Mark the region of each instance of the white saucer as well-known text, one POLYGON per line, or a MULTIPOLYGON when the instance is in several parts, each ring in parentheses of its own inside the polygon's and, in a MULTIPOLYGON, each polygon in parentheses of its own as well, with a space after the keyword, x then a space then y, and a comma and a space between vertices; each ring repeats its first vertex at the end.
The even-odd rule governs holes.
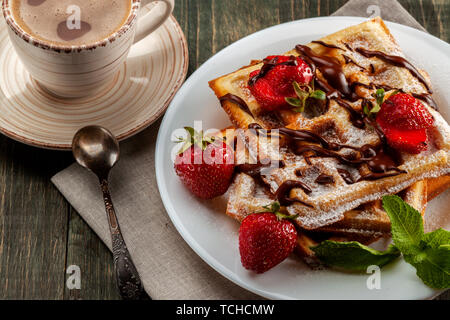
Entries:
MULTIPOLYGON (((313 271, 294 256, 287 259, 279 265, 263 274, 257 275, 244 269, 241 264, 238 247, 238 223, 225 215, 226 202, 222 197, 209 201, 202 201, 196 198, 184 188, 174 171, 171 156, 174 145, 171 141, 176 129, 194 125, 194 121, 202 120, 204 130, 211 128, 221 129, 231 125, 218 100, 208 86, 208 81, 248 64, 251 59, 261 59, 271 54, 283 53, 293 48, 296 44, 305 43, 366 20, 362 18, 350 17, 324 17, 296 21, 272 27, 258 32, 236 42, 221 51, 202 65, 185 83, 176 95, 165 115, 159 131, 155 154, 156 175, 161 198, 172 221, 183 238, 202 259, 221 274, 237 284, 263 297, 275 299, 419 299, 430 298, 440 292, 426 286, 415 274, 415 269, 401 258, 381 269, 381 280, 379 289, 368 289, 367 282, 372 274, 339 272, 332 269, 313 271)), ((412 28, 393 23, 386 23, 407 56, 415 63, 426 70, 430 75, 435 93, 434 97, 441 109, 441 114, 450 121, 450 78, 447 72, 450 61, 450 45, 430 35, 412 28)), ((450 220, 448 216, 448 204, 450 200, 450 189, 432 201, 426 211, 427 230, 439 227, 450 228, 450 220)))
POLYGON ((132 47, 128 58, 109 85, 104 88, 94 96, 79 99, 63 100, 50 95, 33 80, 25 69, 15 52, 9 39, 7 27, 4 19, 0 19, 0 132, 18 141, 38 147, 61 150, 70 149, 73 135, 80 127, 93 124, 104 126, 113 132, 119 140, 125 139, 144 129, 160 117, 185 79, 188 66, 188 51, 185 36, 173 15, 167 22, 149 36, 132 47))

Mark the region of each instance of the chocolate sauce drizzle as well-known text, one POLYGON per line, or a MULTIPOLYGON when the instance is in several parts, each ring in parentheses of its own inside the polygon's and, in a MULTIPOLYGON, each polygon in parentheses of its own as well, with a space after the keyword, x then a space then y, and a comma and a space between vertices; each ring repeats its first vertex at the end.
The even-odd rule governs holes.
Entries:
POLYGON ((311 205, 294 198, 290 198, 289 195, 292 189, 296 188, 300 188, 306 193, 310 193, 313 191, 307 185, 300 181, 294 180, 287 180, 281 184, 278 188, 275 194, 276 197, 279 203, 284 206, 287 206, 295 202, 298 202, 309 207, 313 207, 311 205))
POLYGON ((329 142, 317 134, 308 130, 296 130, 285 128, 279 128, 279 132, 287 137, 292 140, 299 142, 299 141, 317 143, 330 150, 338 151, 344 148, 350 148, 348 149, 358 150, 358 148, 351 146, 343 144, 339 144, 331 142, 329 142))
MULTIPOLYGON (((358 167, 363 164, 367 165, 371 171, 378 173, 386 173, 394 170, 396 174, 407 173, 397 168, 397 163, 399 163, 398 156, 393 153, 388 147, 383 144, 379 146, 374 146, 367 144, 361 147, 356 147, 344 144, 329 142, 319 135, 307 130, 296 130, 285 128, 279 128, 278 132, 286 137, 288 147, 294 154, 301 155, 312 152, 314 156, 331 157, 336 159, 341 163, 349 166, 358 167), (359 158, 352 155, 343 155, 337 152, 345 148, 357 151, 359 158), (299 142, 309 142, 315 144, 299 144, 299 142)), ((383 135, 379 137, 382 142, 385 140, 383 135)), ((254 128, 260 125, 249 125, 254 128)), ((383 176, 379 174, 379 179, 383 176)), ((389 172, 389 176, 393 175, 389 172)))
POLYGON ((314 65, 313 70, 319 68, 324 77, 330 85, 343 95, 346 98, 352 101, 356 101, 358 98, 356 94, 352 91, 343 71, 340 62, 335 58, 316 54, 312 49, 306 46, 302 45, 297 45, 295 48, 299 54, 306 57, 310 64, 312 63, 314 65))
POLYGON ((316 178, 315 182, 319 184, 325 185, 327 184, 331 184, 335 182, 334 177, 330 175, 325 174, 322 173, 316 178))
POLYGON ((404 68, 410 71, 411 74, 424 84, 429 93, 433 93, 427 82, 424 78, 414 66, 408 61, 402 57, 399 56, 389 55, 380 51, 373 51, 362 48, 357 48, 356 51, 362 55, 367 58, 376 57, 382 60, 395 66, 404 68))
POLYGON ((281 160, 277 160, 275 166, 273 160, 268 159, 268 163, 263 163, 266 161, 259 161, 258 163, 254 164, 241 164, 237 166, 237 170, 240 172, 245 173, 253 177, 260 177, 261 175, 261 171, 265 169, 272 169, 283 168, 285 167, 285 163, 281 160))
POLYGON ((412 95, 416 98, 426 102, 428 105, 437 111, 438 111, 438 107, 437 104, 432 97, 431 94, 424 93, 422 94, 412 93, 412 95))
POLYGON ((258 79, 262 78, 270 71, 277 66, 283 65, 292 66, 298 66, 298 62, 296 57, 292 56, 290 56, 288 61, 278 63, 278 57, 274 57, 273 59, 267 60, 268 59, 263 60, 264 64, 260 70, 258 74, 249 79, 248 84, 250 86, 255 84, 258 79))
POLYGON ((342 54, 342 55, 344 59, 346 64, 352 63, 353 64, 360 68, 361 70, 365 70, 367 69, 363 67, 357 63, 351 58, 346 55, 342 54))
POLYGON ((244 100, 238 96, 235 95, 230 93, 228 93, 223 96, 220 97, 219 100, 220 101, 222 106, 225 101, 229 101, 234 103, 240 107, 240 108, 251 116, 252 116, 252 114, 248 106, 244 100))
POLYGON ((354 126, 358 127, 359 128, 363 128, 365 127, 364 120, 365 115, 357 111, 349 104, 342 99, 340 98, 336 98, 335 100, 340 106, 344 108, 349 112, 350 116, 350 120, 354 126))
POLYGON ((349 171, 346 170, 341 168, 338 168, 337 170, 340 175, 347 184, 354 184, 355 182, 352 176, 349 171))
POLYGON ((343 49, 338 46, 326 43, 322 41, 316 40, 317 41, 312 41, 312 43, 314 43, 319 44, 328 48, 341 50, 345 51, 343 49))

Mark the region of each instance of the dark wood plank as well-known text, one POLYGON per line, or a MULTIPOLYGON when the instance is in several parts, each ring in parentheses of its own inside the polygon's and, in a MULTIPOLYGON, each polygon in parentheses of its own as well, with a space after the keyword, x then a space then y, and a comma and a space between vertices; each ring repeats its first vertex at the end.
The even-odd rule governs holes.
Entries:
POLYGON ((50 182, 50 177, 63 168, 71 161, 68 153, 41 150, 15 142, 5 137, 0 136, 0 245, 0 299, 63 299, 68 210, 68 204, 50 182))
MULTIPOLYGON (((67 251, 66 270, 70 265, 75 265, 79 267, 81 272, 81 289, 69 289, 65 285, 64 299, 75 299, 116 300, 121 298, 117 290, 113 269, 112 256, 109 250, 98 237, 82 219, 72 207, 70 210, 69 229, 67 247, 67 251)), ((66 282, 68 277, 70 275, 66 275, 66 282)))
POLYGON ((450 16, 450 1, 446 0, 398 0, 416 19, 420 23, 426 28, 428 32, 445 41, 450 42, 450 26, 449 22, 450 16))

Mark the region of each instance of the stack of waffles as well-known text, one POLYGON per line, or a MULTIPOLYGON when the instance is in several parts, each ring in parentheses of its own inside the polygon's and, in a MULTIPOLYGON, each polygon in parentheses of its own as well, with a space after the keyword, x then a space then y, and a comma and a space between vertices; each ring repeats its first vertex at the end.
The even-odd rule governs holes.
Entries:
POLYGON ((242 141, 243 148, 236 148, 236 161, 239 170, 228 193, 227 215, 241 221, 251 213, 263 211, 263 208, 277 199, 288 213, 296 216, 295 221, 299 229, 297 252, 309 263, 315 259, 309 247, 324 239, 347 241, 354 240, 368 244, 380 238, 389 236, 390 228, 389 218, 382 208, 381 199, 383 195, 396 194, 424 214, 427 201, 447 188, 450 183, 450 128, 438 111, 433 99, 429 76, 425 71, 417 69, 406 60, 400 48, 381 19, 376 18, 342 30, 306 45, 297 45, 295 49, 284 54, 290 57, 300 56, 313 70, 315 86, 326 93, 327 99, 319 112, 300 112, 287 108, 269 111, 261 107, 249 90, 250 73, 267 67, 267 61, 254 61, 248 66, 209 82, 234 126, 221 133, 228 142, 242 141), (376 90, 384 88, 387 97, 394 92, 406 92, 421 100, 434 118, 436 124, 429 133, 428 149, 418 154, 398 153, 394 157, 385 153, 383 133, 364 115, 365 104, 372 105, 376 103, 376 90))

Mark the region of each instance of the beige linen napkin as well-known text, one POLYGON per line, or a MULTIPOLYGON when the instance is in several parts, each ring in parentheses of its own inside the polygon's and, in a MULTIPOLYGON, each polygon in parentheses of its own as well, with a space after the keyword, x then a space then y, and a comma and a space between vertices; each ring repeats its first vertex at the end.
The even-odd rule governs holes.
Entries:
MULTIPOLYGON (((259 297, 239 287, 219 274, 197 256, 184 241, 172 224, 161 201, 155 177, 154 159, 155 145, 160 120, 142 133, 121 144, 121 159, 111 174, 111 190, 122 232, 132 257, 141 276, 147 293, 154 299, 258 299, 259 297)), ((52 181, 70 203, 99 236, 110 249, 111 243, 107 220, 101 195, 96 178, 91 174, 74 163, 73 165, 53 176, 52 181)), ((419 29, 423 29, 396 0, 351 0, 333 15, 349 15, 367 17, 379 13, 384 19, 405 24, 419 29)))

